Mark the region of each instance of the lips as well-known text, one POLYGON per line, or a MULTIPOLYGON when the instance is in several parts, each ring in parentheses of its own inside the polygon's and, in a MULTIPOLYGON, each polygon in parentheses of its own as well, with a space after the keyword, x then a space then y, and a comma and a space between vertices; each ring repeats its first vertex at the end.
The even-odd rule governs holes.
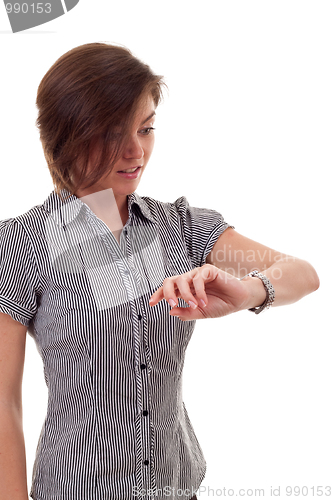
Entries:
POLYGON ((140 164, 139 166, 136 166, 129 169, 119 170, 118 172, 128 173, 132 173, 136 171, 139 168, 141 168, 140 164))
POLYGON ((127 173, 132 173, 134 172, 139 168, 141 167, 136 167, 132 169, 121 170, 120 172, 127 173))
POLYGON ((117 171, 118 175, 126 179, 135 179, 139 177, 141 170, 141 166, 136 166, 138 167, 134 167, 133 166, 134 170, 129 172, 127 170, 131 170, 133 169, 129 169, 123 170, 125 171, 117 171))

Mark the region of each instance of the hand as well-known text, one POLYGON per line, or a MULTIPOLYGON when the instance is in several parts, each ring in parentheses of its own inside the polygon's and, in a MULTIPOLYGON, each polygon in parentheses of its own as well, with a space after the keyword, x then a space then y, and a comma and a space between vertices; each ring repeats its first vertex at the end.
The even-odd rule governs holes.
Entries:
POLYGON ((246 308, 249 300, 249 296, 248 287, 241 281, 232 275, 221 270, 214 265, 206 264, 186 273, 164 279, 163 285, 154 292, 150 299, 149 304, 152 306, 156 305, 160 300, 165 299, 171 306, 170 315, 179 317, 182 321, 200 319, 221 317, 246 308), (184 308, 178 307, 178 297, 184 300, 191 306, 184 308))

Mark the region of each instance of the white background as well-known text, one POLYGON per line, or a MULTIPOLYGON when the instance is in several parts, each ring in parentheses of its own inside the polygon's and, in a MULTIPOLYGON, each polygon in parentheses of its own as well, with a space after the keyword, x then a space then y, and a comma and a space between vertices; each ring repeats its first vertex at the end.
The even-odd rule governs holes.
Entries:
MULTIPOLYGON (((220 489, 265 488, 265 497, 270 497, 270 487, 281 487, 281 497, 286 486, 333 486, 332 382, 333 378, 331 308, 332 254, 331 211, 333 47, 333 7, 331 1, 183 1, 179 2, 82 0, 69 14, 47 24, 22 33, 12 34, 4 8, 0 8, 1 98, 1 148, 0 219, 16 216, 43 202, 53 188, 35 125, 36 114, 35 101, 38 84, 45 73, 57 58, 69 49, 87 42, 103 41, 125 45, 156 72, 165 76, 169 91, 157 113, 155 150, 138 190, 139 194, 169 202, 185 194, 191 205, 216 209, 241 233, 270 247, 307 260, 313 264, 321 280, 320 289, 295 304, 273 309, 259 316, 246 311, 225 318, 198 321, 187 351, 184 373, 184 402, 209 466, 198 499, 222 496, 220 489)), ((32 338, 27 336, 23 391, 24 426, 29 489, 38 436, 46 414, 47 398, 42 362, 32 338)))

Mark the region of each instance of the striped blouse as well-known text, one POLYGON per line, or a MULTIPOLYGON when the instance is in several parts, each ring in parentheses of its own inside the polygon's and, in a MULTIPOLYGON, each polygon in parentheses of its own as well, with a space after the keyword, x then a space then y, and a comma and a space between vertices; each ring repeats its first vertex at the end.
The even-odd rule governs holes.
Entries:
MULTIPOLYGON (((95 500, 170 499, 189 500, 197 491, 206 473, 206 461, 190 421, 182 396, 182 375, 185 353, 195 326, 195 321, 183 321, 169 315, 170 306, 164 299, 152 308, 148 305, 149 298, 166 277, 184 273, 203 264, 217 239, 228 226, 221 214, 213 210, 191 207, 184 195, 171 204, 133 193, 128 196, 129 217, 121 232, 119 243, 107 225, 79 198, 72 194, 65 202, 53 190, 43 204, 37 205, 22 215, 0 221, 0 310, 26 326, 42 358, 48 394, 47 412, 38 441, 33 469, 32 485, 29 496, 35 500, 95 500)), ((179 298, 179 307, 187 307, 186 303, 179 298)), ((71 194, 64 189, 62 195, 71 194)))

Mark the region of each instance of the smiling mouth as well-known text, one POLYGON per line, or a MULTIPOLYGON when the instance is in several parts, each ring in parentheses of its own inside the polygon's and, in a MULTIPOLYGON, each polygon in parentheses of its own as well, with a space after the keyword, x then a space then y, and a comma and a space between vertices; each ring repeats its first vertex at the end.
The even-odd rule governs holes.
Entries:
POLYGON ((125 179, 137 179, 140 175, 142 166, 138 166, 131 169, 127 169, 122 171, 118 171, 119 176, 125 179))
POLYGON ((121 170, 120 172, 128 173, 132 173, 135 172, 138 168, 142 168, 140 166, 136 166, 138 167, 135 167, 131 169, 121 170))

